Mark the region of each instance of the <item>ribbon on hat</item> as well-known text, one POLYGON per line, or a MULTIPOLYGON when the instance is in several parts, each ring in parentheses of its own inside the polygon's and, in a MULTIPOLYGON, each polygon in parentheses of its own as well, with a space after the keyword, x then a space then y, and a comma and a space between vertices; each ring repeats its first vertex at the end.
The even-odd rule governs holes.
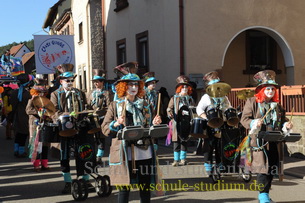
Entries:
POLYGON ((72 72, 65 72, 59 75, 62 77, 66 77, 67 78, 74 77, 74 73, 72 72))
POLYGON ((123 80, 132 80, 136 81, 140 80, 140 77, 136 74, 128 73, 130 74, 125 75, 120 79, 123 80))
POLYGON ((208 85, 211 85, 219 82, 221 80, 219 79, 214 79, 210 81, 209 80, 208 85))
POLYGON ((105 80, 105 77, 96 75, 94 77, 93 75, 93 80, 105 80))
POLYGON ((152 77, 148 78, 145 82, 146 83, 151 81, 155 81, 158 80, 154 77, 152 77))

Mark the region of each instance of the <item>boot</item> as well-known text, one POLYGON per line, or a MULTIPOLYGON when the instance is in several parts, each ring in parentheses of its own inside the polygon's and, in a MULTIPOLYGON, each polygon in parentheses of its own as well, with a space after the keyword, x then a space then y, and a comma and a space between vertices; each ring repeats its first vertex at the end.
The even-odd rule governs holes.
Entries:
POLYGON ((95 187, 91 184, 89 180, 90 176, 88 174, 84 174, 86 175, 83 175, 82 179, 85 180, 85 181, 87 185, 89 193, 90 192, 95 192, 95 187))
POLYGON ((179 164, 180 166, 184 166, 188 164, 187 160, 185 159, 184 159, 180 161, 179 164))
POLYGON ((258 198, 259 199, 259 203, 270 203, 269 193, 259 193, 258 198))
POLYGON ((65 184, 64 189, 60 192, 63 194, 71 194, 71 182, 65 182, 65 184))
POLYGON ((18 143, 14 143, 14 156, 17 157, 19 156, 19 144, 18 143))
POLYGON ((39 158, 38 160, 37 158, 33 163, 35 173, 36 172, 40 172, 40 166, 39 168, 40 162, 39 158))
POLYGON ((48 166, 48 159, 42 159, 41 162, 41 170, 47 171, 45 170, 50 170, 50 168, 48 166))
POLYGON ((180 151, 178 152, 174 151, 174 163, 173 161, 172 166, 177 167, 175 166, 179 166, 180 156, 180 151))
POLYGON ((186 151, 180 151, 180 160, 181 160, 179 164, 180 165, 182 166, 187 165, 186 157, 187 153, 186 151))
POLYGON ((18 153, 19 153, 18 157, 21 158, 26 158, 27 157, 27 153, 25 151, 25 147, 23 146, 19 146, 18 153))
POLYGON ((179 166, 179 162, 175 160, 174 161, 171 165, 174 167, 179 166))

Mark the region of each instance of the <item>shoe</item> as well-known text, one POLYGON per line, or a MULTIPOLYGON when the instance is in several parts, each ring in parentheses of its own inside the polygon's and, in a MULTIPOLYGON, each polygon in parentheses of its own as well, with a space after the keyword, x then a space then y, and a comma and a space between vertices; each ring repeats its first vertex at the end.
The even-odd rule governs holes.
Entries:
POLYGON ((34 167, 34 172, 40 172, 41 169, 39 167, 38 165, 38 167, 34 167))
POLYGON ((172 164, 173 167, 179 166, 179 162, 178 161, 174 161, 172 164))
POLYGON ((188 164, 187 160, 181 160, 179 163, 180 166, 184 166, 188 164))
POLYGON ((41 169, 43 171, 49 171, 50 169, 50 167, 46 167, 42 166, 41 169))
POLYGON ((71 183, 70 182, 66 182, 64 188, 61 192, 63 194, 71 194, 71 183))
POLYGON ((102 165, 102 157, 97 157, 96 160, 97 165, 102 165))

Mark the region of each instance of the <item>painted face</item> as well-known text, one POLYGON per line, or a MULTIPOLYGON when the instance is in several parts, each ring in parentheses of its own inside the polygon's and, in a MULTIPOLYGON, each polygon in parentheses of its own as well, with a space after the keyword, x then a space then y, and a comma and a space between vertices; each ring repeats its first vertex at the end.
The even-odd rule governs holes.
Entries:
POLYGON ((187 95, 188 93, 188 86, 186 85, 184 85, 181 90, 181 95, 187 95))
POLYGON ((149 82, 147 87, 151 90, 155 89, 156 87, 156 82, 154 81, 150 82, 149 82))
POLYGON ((133 95, 133 96, 137 95, 139 86, 138 82, 128 82, 128 87, 127 92, 129 95, 133 95))
POLYGON ((266 97, 270 99, 274 97, 273 96, 275 95, 275 92, 276 90, 274 86, 267 86, 264 91, 264 93, 266 96, 266 97))
POLYGON ((94 82, 94 86, 99 89, 101 89, 103 86, 104 82, 103 81, 95 80, 94 82))
POLYGON ((64 79, 60 81, 62 82, 61 83, 64 89, 69 90, 71 90, 73 86, 74 79, 64 79))

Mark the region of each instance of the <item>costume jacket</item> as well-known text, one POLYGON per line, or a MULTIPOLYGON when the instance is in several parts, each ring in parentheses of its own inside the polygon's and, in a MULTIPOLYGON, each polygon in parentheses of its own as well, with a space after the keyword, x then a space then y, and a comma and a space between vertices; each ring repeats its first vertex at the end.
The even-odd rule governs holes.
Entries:
MULTIPOLYGON (((250 168, 253 173, 264 173, 264 174, 268 173, 268 169, 269 165, 265 150, 268 144, 264 146, 260 143, 267 143, 257 137, 259 129, 257 132, 249 135, 250 140, 249 144, 251 156, 251 168, 250 168)), ((247 99, 247 100, 243 110, 241 121, 240 121, 243 126, 251 131, 251 128, 255 119, 263 118, 267 111, 267 109, 259 107, 262 104, 258 104, 255 97, 254 97, 247 99)), ((285 121, 285 112, 283 108, 280 104, 276 103, 276 107, 269 114, 274 118, 270 126, 272 131, 278 131, 282 130, 283 125, 285 121)), ((265 121, 260 130, 266 130, 266 123, 265 121)))
POLYGON ((97 112, 98 115, 101 116, 105 115, 107 108, 109 105, 111 101, 110 95, 109 91, 105 90, 101 91, 101 92, 95 89, 93 89, 87 93, 87 102, 89 106, 88 108, 91 109, 95 110, 98 109, 97 112))
MULTIPOLYGON (((123 128, 124 125, 119 126, 115 129, 114 124, 119 116, 123 114, 122 112, 124 108, 125 102, 125 97, 112 102, 109 106, 103 122, 101 126, 103 135, 112 137, 112 143, 110 149, 109 161, 110 169, 109 173, 110 175, 112 185, 123 185, 130 184, 131 180, 129 175, 128 162, 127 150, 128 146, 128 142, 124 140, 120 140, 116 137, 118 130, 123 128)), ((143 127, 149 127, 150 120, 151 114, 149 106, 145 100, 137 98, 134 102, 142 101, 142 105, 135 104, 138 106, 138 110, 140 110, 141 117, 144 118, 141 122, 143 127)), ((150 139, 147 150, 151 150, 152 157, 154 166, 155 162, 155 154, 151 139, 150 139)), ((153 177, 153 183, 155 180, 153 177)))

